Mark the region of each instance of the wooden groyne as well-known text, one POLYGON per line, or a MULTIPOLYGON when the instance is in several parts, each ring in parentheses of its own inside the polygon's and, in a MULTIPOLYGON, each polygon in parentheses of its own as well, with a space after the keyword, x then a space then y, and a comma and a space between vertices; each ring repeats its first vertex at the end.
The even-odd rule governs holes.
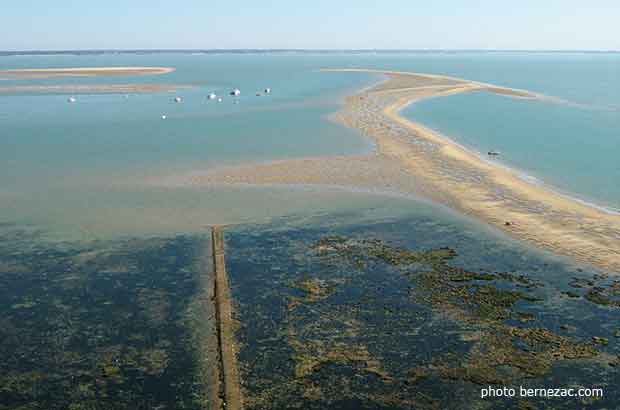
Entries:
POLYGON ((236 348, 233 325, 232 307, 228 277, 225 264, 225 256, 224 239, 222 227, 216 225, 212 230, 212 251, 215 305, 216 325, 220 365, 220 387, 219 391, 221 407, 230 410, 242 410, 242 401, 239 374, 236 355, 236 348))

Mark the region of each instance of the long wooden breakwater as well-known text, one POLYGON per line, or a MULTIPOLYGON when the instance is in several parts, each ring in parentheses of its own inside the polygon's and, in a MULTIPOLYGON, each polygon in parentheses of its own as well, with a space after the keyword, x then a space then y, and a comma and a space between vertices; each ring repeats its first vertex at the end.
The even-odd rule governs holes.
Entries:
POLYGON ((219 374, 219 400, 221 408, 229 410, 242 410, 242 400, 238 367, 236 353, 236 345, 233 326, 232 303, 228 277, 225 264, 225 251, 223 230, 221 226, 213 226, 211 234, 213 273, 213 279, 215 306, 216 329, 217 335, 220 376, 219 374))

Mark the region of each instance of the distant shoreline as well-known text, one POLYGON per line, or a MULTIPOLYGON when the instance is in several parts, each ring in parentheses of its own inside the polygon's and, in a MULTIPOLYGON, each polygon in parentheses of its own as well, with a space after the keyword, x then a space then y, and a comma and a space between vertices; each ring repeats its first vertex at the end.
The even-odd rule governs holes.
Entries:
POLYGON ((66 55, 79 56, 83 55, 126 54, 183 54, 256 54, 279 53, 319 53, 323 54, 348 53, 383 54, 396 53, 404 54, 409 53, 425 54, 434 53, 520 53, 559 54, 568 53, 591 54, 619 54, 620 50, 581 50, 577 49, 553 50, 497 49, 279 49, 274 49, 117 49, 51 50, 0 50, 0 57, 25 56, 43 56, 66 55))
POLYGON ((360 69, 325 70, 383 73, 387 80, 346 99, 343 109, 335 115, 335 119, 347 126, 359 130, 375 142, 377 151, 369 155, 309 158, 275 161, 260 164, 213 169, 202 174, 195 174, 176 180, 182 185, 245 184, 271 184, 334 185, 378 189, 422 195, 467 215, 472 216, 504 231, 510 235, 561 255, 567 256, 610 272, 620 273, 620 216, 568 197, 544 186, 527 181, 511 169, 482 159, 479 155, 426 127, 402 117, 399 113, 405 106, 425 98, 468 92, 486 91, 519 98, 544 99, 549 98, 524 90, 519 90, 445 76, 360 69))
POLYGON ((0 70, 0 77, 4 76, 15 79, 45 78, 60 77, 84 77, 107 76, 153 75, 157 75, 166 74, 175 71, 175 68, 167 67, 79 67, 77 68, 60 68, 12 69, 0 70))

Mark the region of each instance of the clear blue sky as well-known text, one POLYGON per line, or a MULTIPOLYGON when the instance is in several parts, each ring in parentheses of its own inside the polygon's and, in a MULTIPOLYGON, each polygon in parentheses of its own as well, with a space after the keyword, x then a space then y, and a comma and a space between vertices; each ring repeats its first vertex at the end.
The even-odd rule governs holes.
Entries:
POLYGON ((42 49, 153 48, 379 48, 418 49, 422 48, 533 49, 620 49, 620 0, 425 0, 308 0, 304 1, 284 0, 166 0, 4 0, 0 10, 0 50, 42 49))

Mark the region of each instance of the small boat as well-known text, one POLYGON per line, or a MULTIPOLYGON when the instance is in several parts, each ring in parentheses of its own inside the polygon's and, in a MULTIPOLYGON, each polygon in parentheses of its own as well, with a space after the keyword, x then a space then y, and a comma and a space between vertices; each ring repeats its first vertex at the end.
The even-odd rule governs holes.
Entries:
POLYGON ((164 120, 168 117, 165 115, 161 115, 161 119, 164 120))
POLYGON ((177 103, 181 103, 183 101, 182 98, 177 96, 177 97, 174 98, 174 101, 177 103))
POLYGON ((222 98, 217 98, 219 99, 216 101, 221 102, 224 100, 222 98))
POLYGON ((500 152, 499 151, 491 150, 492 151, 488 151, 488 155, 491 156, 499 156, 500 154, 500 152))
POLYGON ((218 96, 214 93, 210 93, 208 97, 209 100, 215 100, 217 97, 218 96))
POLYGON ((74 97, 69 97, 67 101, 70 103, 74 103, 76 102, 76 98, 74 97))
POLYGON ((271 92, 271 88, 265 88, 264 93, 266 94, 270 94, 271 92))
POLYGON ((258 97, 262 96, 263 95, 259 92, 257 92, 256 95, 258 97))
POLYGON ((232 96, 238 96, 242 93, 241 92, 238 88, 235 89, 230 92, 231 97, 232 96))

